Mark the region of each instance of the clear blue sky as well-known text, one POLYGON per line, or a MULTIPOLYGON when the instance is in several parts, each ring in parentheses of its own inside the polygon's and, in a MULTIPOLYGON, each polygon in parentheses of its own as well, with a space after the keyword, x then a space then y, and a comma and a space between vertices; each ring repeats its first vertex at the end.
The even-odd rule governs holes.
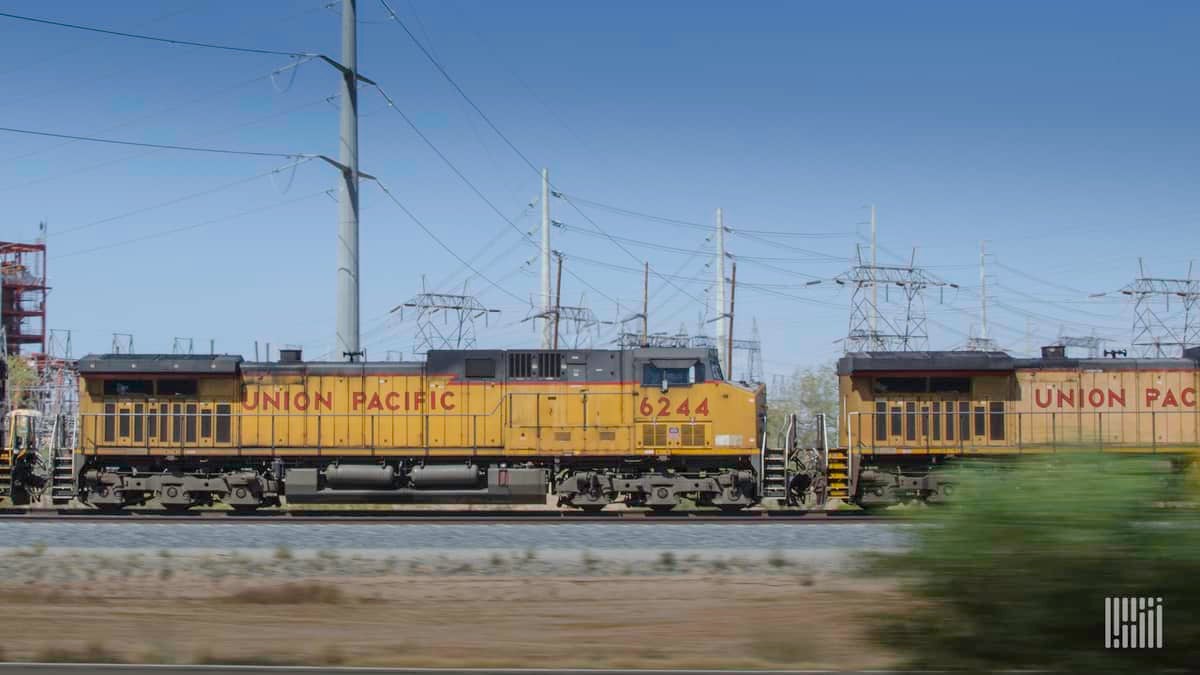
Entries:
MULTIPOLYGON (((827 279, 848 268, 869 202, 878 205, 882 260, 894 262, 911 254, 962 289, 928 294, 932 347, 953 347, 978 328, 978 246, 988 239, 991 333, 1017 353, 1067 330, 1129 340, 1132 308, 1118 297, 1089 299, 1086 294, 1117 289, 1135 276, 1139 254, 1157 276, 1183 276, 1196 251, 1200 173, 1199 3, 1076 2, 500 2, 389 0, 395 10, 501 129, 568 195, 681 220, 709 223, 720 206, 732 228, 836 235, 823 238, 729 236, 729 250, 739 258, 736 335, 749 337, 752 317, 761 329, 768 373, 830 360, 847 328, 849 296, 832 283, 804 287, 804 273, 827 279)), ((39 219, 50 222, 51 327, 73 329, 76 353, 107 350, 113 331, 134 333, 138 351, 169 351, 174 336, 215 339, 219 351, 250 353, 254 341, 302 344, 311 357, 331 348, 337 204, 320 192, 336 187, 334 170, 318 162, 157 208, 149 207, 262 174, 286 163, 277 159, 199 155, 0 134, 1 239, 32 239, 39 219)), ((310 61, 289 77, 264 77, 289 59, 155 44, 0 19, 0 126, 155 142, 282 152, 337 154, 336 75, 327 65, 310 61)), ((537 177, 455 93, 374 0, 360 0, 360 66, 473 182, 523 229, 536 228, 537 177)), ((535 250, 464 186, 372 90, 363 89, 361 122, 362 170, 379 176, 438 236, 510 293, 525 300, 537 290, 535 250)), ((695 330, 712 272, 703 232, 577 204, 608 233, 700 254, 629 245, 634 257, 595 235, 579 212, 555 199, 556 247, 567 253, 567 266, 608 298, 567 275, 564 300, 585 299, 605 321, 640 299, 641 275, 588 262, 635 268, 643 257, 657 270, 702 279, 670 287, 652 280, 651 331, 695 330)), ((1 11, 170 37, 291 51, 338 53, 339 8, 322 9, 325 0, 111 2, 6 0, 1 11)), ((369 356, 412 349, 412 320, 387 319, 387 312, 421 288, 459 288, 467 273, 369 183, 362 197, 362 319, 369 356)), ((483 346, 535 345, 525 303, 474 277, 469 288, 502 313, 478 332, 483 346)))

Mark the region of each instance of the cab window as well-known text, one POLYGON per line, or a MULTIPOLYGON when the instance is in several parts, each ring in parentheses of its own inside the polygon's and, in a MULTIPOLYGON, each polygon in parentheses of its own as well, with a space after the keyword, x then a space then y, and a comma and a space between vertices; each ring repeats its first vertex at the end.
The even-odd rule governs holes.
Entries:
POLYGON ((103 394, 107 396, 148 395, 153 395, 153 380, 105 380, 103 384, 103 394))
POLYGON ((687 368, 680 368, 672 367, 662 368, 648 364, 643 367, 642 386, 661 386, 664 382, 669 386, 687 386, 693 384, 697 381, 697 369, 694 365, 687 368))

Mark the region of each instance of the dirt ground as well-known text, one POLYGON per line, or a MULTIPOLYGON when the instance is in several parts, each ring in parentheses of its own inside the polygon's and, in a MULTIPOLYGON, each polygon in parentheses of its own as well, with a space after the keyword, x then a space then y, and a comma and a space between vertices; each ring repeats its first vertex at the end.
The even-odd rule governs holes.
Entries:
POLYGON ((150 577, 50 583, 0 584, 0 634, 4 635, 2 660, 386 666, 637 667, 872 669, 891 665, 891 656, 864 641, 864 617, 903 601, 891 586, 829 576, 714 574, 639 575, 631 577, 396 575, 353 577, 337 575, 284 579, 209 577, 181 572, 150 577))

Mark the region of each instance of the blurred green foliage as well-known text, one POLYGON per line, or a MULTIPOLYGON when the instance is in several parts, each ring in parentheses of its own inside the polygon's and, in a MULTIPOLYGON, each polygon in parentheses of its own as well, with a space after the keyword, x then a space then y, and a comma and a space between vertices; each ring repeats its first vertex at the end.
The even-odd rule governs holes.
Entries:
POLYGON ((907 657, 907 666, 942 669, 1040 668, 1053 670, 1142 672, 1168 668, 1194 669, 1200 661, 1200 517, 1193 508, 1163 508, 1163 503, 1194 499, 1185 473, 1172 472, 1168 460, 1088 454, 1029 459, 1011 464, 968 463, 951 471, 958 487, 951 505, 926 509, 913 532, 913 548, 877 558, 867 568, 869 575, 899 578, 911 600, 901 614, 883 617, 872 633, 881 644, 907 657), (1164 602, 1164 649, 1105 649, 1105 596, 1162 597, 1164 602))

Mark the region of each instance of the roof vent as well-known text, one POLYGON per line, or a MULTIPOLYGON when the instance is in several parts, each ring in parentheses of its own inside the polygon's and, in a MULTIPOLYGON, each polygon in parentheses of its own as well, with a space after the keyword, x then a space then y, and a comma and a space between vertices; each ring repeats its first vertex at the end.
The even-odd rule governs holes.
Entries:
POLYGON ((1063 345, 1049 345, 1041 347, 1041 354, 1043 359, 1066 359, 1066 347, 1063 345))
POLYGON ((302 350, 298 348, 286 348, 279 350, 279 362, 284 363, 297 363, 302 361, 302 350))

